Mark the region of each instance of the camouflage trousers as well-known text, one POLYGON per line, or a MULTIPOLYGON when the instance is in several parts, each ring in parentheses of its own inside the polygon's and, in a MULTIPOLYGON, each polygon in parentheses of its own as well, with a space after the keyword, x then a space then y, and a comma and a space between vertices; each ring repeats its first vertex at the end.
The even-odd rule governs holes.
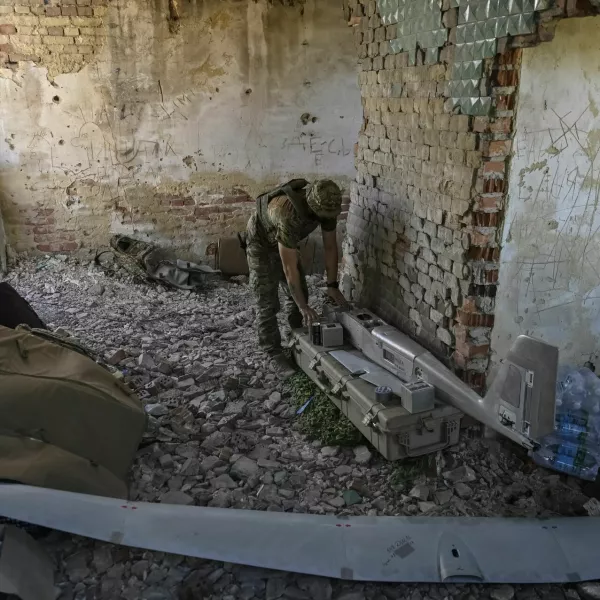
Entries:
MULTIPOLYGON (((288 322, 291 328, 297 328, 302 326, 302 316, 291 294, 284 274, 283 267, 277 248, 270 245, 261 236, 260 227, 255 214, 249 220, 247 230, 247 244, 246 251, 249 270, 249 281, 256 298, 256 310, 257 314, 256 323, 260 348, 269 353, 275 353, 281 349, 281 334, 278 326, 277 315, 281 308, 279 297, 279 287, 281 286, 284 296, 284 307, 288 315, 288 322)), ((308 290, 302 265, 298 253, 298 267, 300 275, 301 286, 306 299, 308 299, 308 290)))

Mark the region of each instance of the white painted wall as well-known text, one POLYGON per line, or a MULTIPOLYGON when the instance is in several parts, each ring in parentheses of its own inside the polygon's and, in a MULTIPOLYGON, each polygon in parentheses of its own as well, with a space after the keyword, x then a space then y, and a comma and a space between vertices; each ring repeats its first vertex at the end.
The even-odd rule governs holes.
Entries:
POLYGON ((561 21, 553 41, 524 51, 518 104, 516 133, 510 178, 508 208, 505 220, 495 324, 493 332, 493 350, 502 357, 519 334, 528 334, 559 346, 562 362, 580 364, 600 353, 600 105, 600 20, 591 17, 561 21))

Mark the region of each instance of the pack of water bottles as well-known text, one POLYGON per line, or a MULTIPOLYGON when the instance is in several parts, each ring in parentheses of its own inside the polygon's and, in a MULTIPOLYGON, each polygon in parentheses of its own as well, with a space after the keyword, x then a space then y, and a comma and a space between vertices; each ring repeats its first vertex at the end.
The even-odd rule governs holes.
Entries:
POLYGON ((532 454, 534 460, 538 465, 550 468, 583 479, 592 481, 596 479, 600 463, 600 380, 591 370, 584 368, 560 367, 558 375, 556 389, 556 404, 555 431, 540 441, 541 447, 532 454))

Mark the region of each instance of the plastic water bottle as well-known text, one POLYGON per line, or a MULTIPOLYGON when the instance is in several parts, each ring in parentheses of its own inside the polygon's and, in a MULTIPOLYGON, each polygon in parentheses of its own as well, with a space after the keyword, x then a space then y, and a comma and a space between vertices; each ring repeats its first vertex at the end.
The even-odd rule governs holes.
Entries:
POLYGON ((587 480, 596 480, 600 463, 600 380, 589 368, 575 369, 571 367, 560 367, 556 387, 556 403, 555 432, 540 441, 541 447, 531 455, 537 464, 587 480))
POLYGON ((584 446, 555 439, 554 443, 544 444, 533 456, 534 460, 538 465, 546 467, 593 482, 597 476, 599 466, 595 456, 584 446))
POLYGON ((588 413, 584 411, 567 410, 556 414, 555 427, 556 433, 565 440, 571 440, 586 445, 597 444, 598 440, 598 420, 588 413))

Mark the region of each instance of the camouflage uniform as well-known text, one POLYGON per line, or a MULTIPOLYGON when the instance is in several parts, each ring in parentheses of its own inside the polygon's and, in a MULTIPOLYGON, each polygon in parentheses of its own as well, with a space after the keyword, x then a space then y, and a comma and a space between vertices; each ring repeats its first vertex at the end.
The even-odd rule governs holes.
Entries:
MULTIPOLYGON (((278 289, 281 283, 285 296, 285 307, 288 312, 288 322, 293 329, 302 326, 302 317, 288 287, 278 249, 278 242, 287 248, 297 249, 300 242, 304 239, 320 225, 323 231, 335 231, 337 219, 334 215, 319 218, 310 210, 308 214, 300 215, 286 195, 281 195, 271 200, 263 218, 256 212, 250 217, 247 227, 246 249, 250 275, 250 284, 255 294, 257 303, 257 324, 259 343, 262 349, 270 353, 277 353, 281 348, 281 337, 277 321, 277 314, 280 309, 278 289)), ((298 267, 303 294, 308 301, 308 290, 298 251, 298 267)), ((302 190, 303 198, 306 201, 306 191, 302 190)), ((331 182, 326 182, 335 186, 339 195, 339 188, 331 182)), ((331 191, 326 188, 325 193, 331 191)), ((312 206, 309 200, 308 207, 312 206)))

